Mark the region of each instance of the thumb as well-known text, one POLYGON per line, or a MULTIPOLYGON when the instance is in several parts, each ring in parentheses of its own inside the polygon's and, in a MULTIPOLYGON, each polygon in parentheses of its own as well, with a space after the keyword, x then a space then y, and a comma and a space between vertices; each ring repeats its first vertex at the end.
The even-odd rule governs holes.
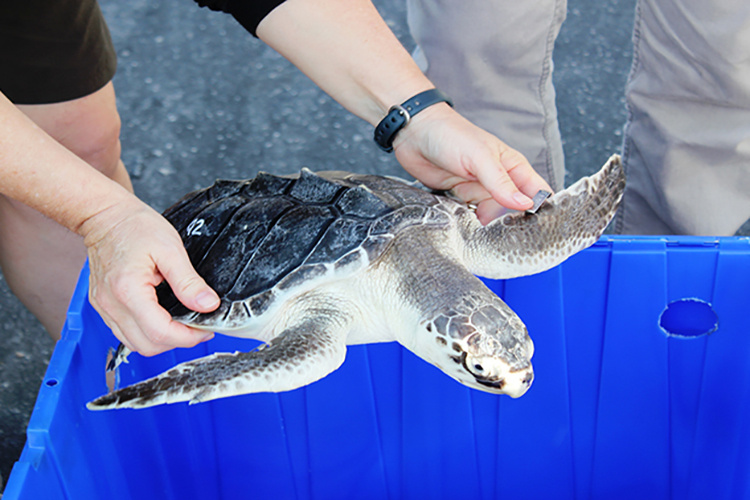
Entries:
POLYGON ((177 299, 188 308, 194 311, 204 313, 213 311, 220 305, 220 299, 217 294, 193 268, 185 253, 178 258, 169 259, 163 264, 157 263, 159 271, 170 286, 177 299))

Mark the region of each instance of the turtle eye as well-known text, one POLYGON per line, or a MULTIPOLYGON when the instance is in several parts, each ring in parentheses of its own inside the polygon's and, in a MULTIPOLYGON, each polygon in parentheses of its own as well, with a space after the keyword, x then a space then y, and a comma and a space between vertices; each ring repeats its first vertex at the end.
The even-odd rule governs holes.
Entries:
POLYGON ((486 371, 483 365, 479 362, 473 359, 468 355, 465 352, 462 356, 462 363, 465 369, 473 375, 477 377, 486 377, 486 371))

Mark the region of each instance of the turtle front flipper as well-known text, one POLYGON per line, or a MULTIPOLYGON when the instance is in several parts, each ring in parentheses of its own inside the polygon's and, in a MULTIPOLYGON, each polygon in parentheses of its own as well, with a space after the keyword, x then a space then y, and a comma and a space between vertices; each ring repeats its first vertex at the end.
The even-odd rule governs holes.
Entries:
POLYGON ((623 195, 625 184, 625 176, 619 155, 613 155, 597 173, 581 179, 566 189, 555 194, 542 204, 536 213, 515 212, 504 215, 486 226, 481 226, 475 218, 464 217, 462 229, 465 242, 464 255, 469 268, 474 274, 495 279, 505 279, 538 273, 556 266, 572 255, 588 247, 598 240, 615 214, 623 195))
POLYGON ((191 404, 225 397, 258 392, 279 392, 291 390, 311 383, 327 375, 338 368, 344 361, 346 351, 345 338, 348 327, 347 322, 339 321, 341 314, 328 315, 318 312, 285 329, 267 345, 251 352, 217 353, 180 364, 160 375, 100 397, 86 405, 89 410, 100 410, 118 408, 140 408, 187 401, 191 404))

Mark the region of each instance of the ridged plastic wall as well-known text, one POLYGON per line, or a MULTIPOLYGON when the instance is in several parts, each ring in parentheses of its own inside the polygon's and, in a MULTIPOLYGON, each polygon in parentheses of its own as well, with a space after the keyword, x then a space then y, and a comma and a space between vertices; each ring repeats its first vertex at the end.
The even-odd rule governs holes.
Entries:
MULTIPOLYGON (((64 337, 55 350, 30 423, 26 448, 10 476, 4 499, 176 499, 448 499, 750 499, 750 239, 741 238, 606 238, 558 267, 539 275, 489 284, 525 321, 535 344, 535 383, 518 401, 467 389, 395 344, 350 347, 344 367, 318 383, 289 393, 248 395, 191 406, 182 404, 137 411, 89 412, 84 403, 105 392, 104 361, 107 349, 116 342, 87 301, 87 276, 85 270, 72 305, 64 337)), ((247 349, 253 344, 229 338, 218 338, 194 349, 173 351, 150 359, 133 356, 123 372, 123 384, 156 374, 176 363, 215 350, 247 349)))

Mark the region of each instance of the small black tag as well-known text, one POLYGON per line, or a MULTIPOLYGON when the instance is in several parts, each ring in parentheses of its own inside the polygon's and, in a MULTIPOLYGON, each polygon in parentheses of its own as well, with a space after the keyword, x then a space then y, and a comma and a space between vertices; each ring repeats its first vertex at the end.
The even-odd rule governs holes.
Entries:
POLYGON ((553 194, 544 190, 540 190, 533 198, 533 207, 526 211, 527 214, 535 214, 543 203, 553 194))

